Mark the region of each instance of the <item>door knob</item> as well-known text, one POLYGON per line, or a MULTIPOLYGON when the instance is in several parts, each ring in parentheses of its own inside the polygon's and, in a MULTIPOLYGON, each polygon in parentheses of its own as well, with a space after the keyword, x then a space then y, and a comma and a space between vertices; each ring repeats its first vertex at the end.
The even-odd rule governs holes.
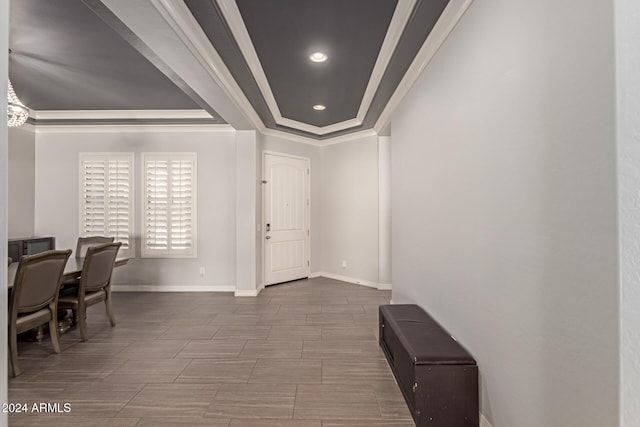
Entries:
POLYGON ((271 236, 268 235, 264 238, 268 240, 269 239, 271 239, 271 236))

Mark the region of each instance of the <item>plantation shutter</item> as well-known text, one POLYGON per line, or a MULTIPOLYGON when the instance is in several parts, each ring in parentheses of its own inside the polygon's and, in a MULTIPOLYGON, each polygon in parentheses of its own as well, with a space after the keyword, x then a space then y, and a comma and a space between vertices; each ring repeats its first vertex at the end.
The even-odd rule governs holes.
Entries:
POLYGON ((105 191, 106 173, 105 160, 86 160, 82 162, 82 195, 81 199, 82 227, 81 236, 105 235, 106 221, 105 191))
POLYGON ((195 194, 196 161, 195 154, 144 154, 144 185, 145 189, 144 224, 144 235, 143 256, 150 257, 184 257, 195 256, 196 252, 195 211, 195 194))
POLYGON ((114 240, 122 243, 120 253, 127 253, 131 247, 131 241, 133 210, 132 183, 133 177, 133 154, 81 154, 81 213, 81 236, 103 236, 114 237, 114 240))
POLYGON ((121 250, 125 250, 129 249, 130 245, 129 237, 131 233, 132 203, 132 199, 130 193, 132 173, 131 174, 132 162, 121 159, 110 159, 108 163, 107 198, 107 236, 114 237, 114 241, 122 243, 121 250))

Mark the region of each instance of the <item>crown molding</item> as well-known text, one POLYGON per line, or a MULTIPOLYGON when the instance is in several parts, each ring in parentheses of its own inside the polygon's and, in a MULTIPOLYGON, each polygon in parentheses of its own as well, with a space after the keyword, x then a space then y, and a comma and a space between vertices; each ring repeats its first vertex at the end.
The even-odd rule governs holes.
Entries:
POLYGON ((379 134, 373 129, 366 129, 360 131, 354 132, 331 138, 327 140, 320 146, 328 146, 342 143, 371 136, 376 136, 379 134))
POLYGON ((207 112, 203 110, 32 110, 32 116, 36 121, 41 120, 139 120, 143 119, 152 120, 167 120, 172 119, 177 120, 200 119, 216 119, 207 112))
POLYGON ((362 123, 365 117, 394 52, 414 9, 417 0, 399 0, 381 48, 365 92, 357 116, 362 123))
MULTIPOLYGON (((184 2, 177 2, 170 0, 147 0, 153 6, 175 35, 211 79, 211 83, 216 84, 248 121, 250 126, 260 133, 319 147, 340 143, 380 133, 390 121, 394 111, 463 15, 473 0, 451 0, 392 95, 373 128, 333 137, 328 136, 322 139, 321 134, 285 124, 284 126, 310 133, 309 136, 292 134, 284 130, 267 128, 250 103, 202 29, 197 22, 184 2)), ((101 125, 83 126, 68 124, 41 123, 36 126, 37 132, 46 127, 51 132, 64 132, 70 129, 81 129, 77 132, 87 131, 89 127, 102 131, 109 128, 122 130, 127 129, 166 129, 189 131, 201 131, 213 126, 187 125, 157 125, 149 123, 132 126, 105 126, 101 125)), ((391 24, 383 43, 383 49, 389 53, 381 52, 375 66, 382 70, 382 76, 389 60, 385 55, 391 56, 402 35, 392 33, 391 24)), ((405 5, 406 16, 397 9, 392 18, 392 22, 405 24, 410 17, 417 0, 399 0, 399 4, 405 5)), ((219 0, 220 7, 231 0, 219 0)), ((372 75, 368 87, 377 77, 372 75)), ((349 123, 350 127, 357 122, 357 118, 349 123)))
POLYGON ((443 44, 474 0, 450 0, 434 27, 408 69, 400 83, 389 100, 374 126, 375 132, 381 132, 391 119, 392 114, 399 105, 404 97, 443 44))
POLYGON ((219 86, 232 103, 240 110, 254 127, 258 131, 264 130, 265 126, 253 108, 217 52, 210 42, 184 2, 178 2, 170 0, 150 0, 151 4, 170 27, 175 34, 192 55, 201 65, 215 84, 219 86))
POLYGON ((40 134, 73 133, 121 133, 125 132, 138 133, 152 133, 163 132, 167 133, 174 132, 188 133, 199 132, 235 132, 234 128, 226 124, 204 124, 200 125, 188 124, 113 124, 106 125, 85 124, 48 124, 44 125, 36 125, 34 128, 35 133, 40 134))
POLYGON ((287 140, 314 146, 319 147, 323 147, 346 142, 370 136, 377 136, 377 132, 373 129, 368 129, 342 135, 324 140, 319 140, 298 135, 292 134, 288 132, 267 128, 260 132, 260 133, 267 136, 272 136, 287 140))
POLYGON ((179 130, 184 132, 209 130, 234 129, 223 122, 219 122, 206 111, 202 110, 32 110, 31 116, 35 132, 39 133, 72 132, 105 132, 138 131, 179 130))
POLYGON ((324 145, 319 140, 278 130, 264 127, 260 132, 263 135, 276 137, 278 138, 300 143, 313 146, 320 147, 324 145))

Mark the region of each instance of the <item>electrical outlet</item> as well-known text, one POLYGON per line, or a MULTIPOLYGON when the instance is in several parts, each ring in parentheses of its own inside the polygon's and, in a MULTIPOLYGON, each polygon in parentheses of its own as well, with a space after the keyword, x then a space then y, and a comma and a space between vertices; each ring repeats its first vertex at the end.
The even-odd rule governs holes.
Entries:
POLYGON ((342 260, 342 268, 347 268, 347 262, 346 260, 342 260))
POLYGON ((200 276, 205 276, 205 267, 200 267, 199 272, 200 276))

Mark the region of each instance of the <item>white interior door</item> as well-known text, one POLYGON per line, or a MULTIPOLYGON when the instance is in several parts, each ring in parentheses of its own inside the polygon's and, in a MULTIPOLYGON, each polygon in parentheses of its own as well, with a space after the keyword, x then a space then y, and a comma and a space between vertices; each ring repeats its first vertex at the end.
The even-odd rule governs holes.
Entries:
POLYGON ((309 160, 264 153, 264 218, 265 258, 265 285, 273 284, 308 277, 310 272, 310 234, 309 225, 310 221, 309 178, 309 160))

